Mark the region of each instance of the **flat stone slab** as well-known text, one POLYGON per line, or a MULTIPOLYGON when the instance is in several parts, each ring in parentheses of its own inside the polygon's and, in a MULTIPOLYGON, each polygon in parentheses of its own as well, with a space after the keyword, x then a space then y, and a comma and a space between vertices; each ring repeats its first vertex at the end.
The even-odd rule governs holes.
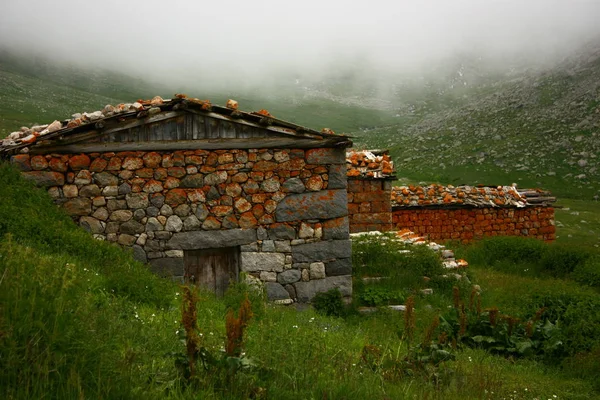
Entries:
POLYGON ((350 240, 331 240, 329 241, 323 241, 292 246, 292 255, 294 263, 300 263, 324 261, 335 259, 339 259, 350 258, 352 253, 351 242, 350 240))
POLYGON ((347 202, 347 194, 345 190, 322 190, 324 191, 302 193, 298 194, 291 194, 285 197, 278 205, 275 212, 275 217, 278 222, 285 222, 298 220, 317 219, 328 219, 342 217, 348 215, 347 202))
POLYGON ((257 240, 256 229, 231 229, 229 230, 195 231, 174 233, 172 237, 167 243, 167 249, 173 249, 190 250, 229 247, 242 245, 251 243, 257 240))
POLYGON ((338 288, 344 297, 350 297, 352 294, 352 278, 349 274, 344 276, 337 276, 303 282, 297 282, 293 284, 296 290, 298 302, 310 302, 314 296, 318 293, 326 292, 331 289, 338 288))
POLYGON ((282 272, 285 264, 285 254, 281 253, 246 252, 241 252, 241 270, 247 272, 257 272, 261 271, 276 272, 282 272))

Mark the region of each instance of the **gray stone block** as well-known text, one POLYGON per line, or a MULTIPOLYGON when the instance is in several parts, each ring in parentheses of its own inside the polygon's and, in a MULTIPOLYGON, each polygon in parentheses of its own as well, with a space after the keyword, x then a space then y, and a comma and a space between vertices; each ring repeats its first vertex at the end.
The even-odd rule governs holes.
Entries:
POLYGON ((288 284, 283 287, 289 292, 290 298, 295 300, 297 296, 296 293, 296 291, 293 285, 289 284, 288 284))
POLYGON ((147 262, 147 258, 146 253, 142 247, 138 245, 134 245, 132 248, 133 250, 133 255, 134 259, 140 262, 145 263, 147 262))
POLYGON ((201 174, 196 174, 194 175, 189 175, 182 179, 180 183, 179 187, 184 188, 200 188, 204 186, 204 182, 203 175, 201 174))
POLYGON ((286 180, 283 185, 283 190, 284 192, 295 193, 303 193, 305 190, 305 186, 301 179, 299 178, 294 177, 286 180))
POLYGON ((351 275, 352 271, 352 262, 351 258, 344 258, 340 259, 337 259, 333 261, 325 263, 326 272, 326 276, 330 276, 351 275))
POLYGON ((268 235, 270 239, 275 240, 291 240, 295 238, 296 234, 295 229, 291 226, 284 224, 273 224, 268 231, 268 235))
POLYGON ((262 251, 265 252, 271 252, 275 251, 275 246, 274 241, 270 240, 264 240, 262 243, 262 251))
POLYGON ((284 270, 285 260, 285 255, 280 253, 272 253, 250 252, 241 252, 241 270, 247 272, 272 271, 277 272, 281 272, 284 270))
POLYGON ((343 217, 341 218, 331 219, 324 222, 322 226, 323 230, 323 238, 327 240, 336 239, 349 239, 349 221, 348 217, 343 217))
POLYGON ((120 232, 123 233, 133 235, 141 233, 145 231, 145 226, 142 224, 134 220, 131 220, 121 224, 120 228, 120 232))
POLYGON ((283 240, 281 241, 275 241, 275 251, 280 252, 287 253, 291 252, 291 248, 290 241, 283 240))
POLYGON ((196 231, 175 233, 167 244, 167 248, 172 249, 179 249, 188 250, 214 248, 229 247, 247 244, 257 241, 256 229, 230 229, 232 230, 210 231, 196 231))
POLYGON ((184 276, 184 258, 157 258, 150 261, 150 270, 158 275, 167 277, 172 276, 184 276))
POLYGON ((326 292, 331 289, 338 288, 344 297, 350 297, 352 294, 352 277, 348 274, 343 276, 339 276, 329 277, 322 279, 305 282, 300 281, 293 284, 296 290, 297 298, 298 302, 310 302, 314 296, 318 293, 326 292))
POLYGON ((276 221, 283 222, 299 220, 336 218, 348 215, 347 204, 347 194, 345 190, 326 190, 322 191, 288 195, 279 203, 275 212, 276 221))
POLYGON ((133 209, 138 209, 147 208, 149 205, 149 199, 147 193, 132 193, 126 195, 126 200, 128 208, 133 209))
POLYGON ((265 285, 267 296, 269 301, 279 300, 283 300, 291 298, 288 292, 281 284, 273 282, 266 282, 265 285))
POLYGON ((301 278, 301 271, 293 269, 292 269, 279 273, 277 276, 277 282, 284 285, 286 284, 290 284, 296 282, 298 282, 301 278))
POLYGON ((326 261, 341 258, 351 258, 351 240, 332 240, 330 241, 321 241, 312 243, 308 243, 292 247, 293 262, 296 263, 326 261))
POLYGON ((328 189, 345 189, 347 186, 347 169, 346 165, 330 165, 329 169, 328 178, 328 189))
POLYGON ((110 186, 117 186, 119 181, 118 177, 108 172, 101 172, 99 173, 95 173, 93 176, 93 180, 99 185, 103 187, 110 186))
POLYGON ((346 152, 344 148, 320 148, 316 149, 306 150, 306 162, 309 164, 341 164, 346 165, 346 152))

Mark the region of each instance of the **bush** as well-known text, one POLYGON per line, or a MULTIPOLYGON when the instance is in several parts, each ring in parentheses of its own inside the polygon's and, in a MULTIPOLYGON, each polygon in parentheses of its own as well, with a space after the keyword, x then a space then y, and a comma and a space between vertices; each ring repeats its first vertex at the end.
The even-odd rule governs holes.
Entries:
POLYGON ((562 333, 561 339, 564 343, 564 351, 566 355, 573 355, 579 352, 587 351, 600 346, 600 297, 596 294, 567 291, 560 293, 534 294, 528 299, 521 299, 528 304, 530 312, 545 308, 544 317, 550 321, 556 322, 561 329, 562 333))
POLYGON ((545 251, 546 244, 536 239, 507 236, 497 237, 486 238, 474 244, 467 249, 466 257, 470 263, 474 264, 494 266, 507 261, 514 263, 534 263, 539 262, 545 251))
POLYGON ((572 277, 574 280, 583 285, 591 286, 593 287, 600 288, 600 256, 590 257, 583 262, 576 266, 573 272, 572 277))
POLYGON ((591 257, 591 253, 586 250, 569 246, 557 245, 551 245, 546 247, 540 262, 543 271, 548 272, 554 276, 559 277, 565 277, 574 271, 578 266, 582 264, 591 257))
POLYGON ((361 304, 368 306, 376 306, 392 304, 392 303, 399 304, 404 302, 405 298, 404 292, 397 291, 393 291, 387 288, 378 286, 369 286, 362 291, 358 297, 361 304))
POLYGON ((324 315, 329 316, 341 317, 345 315, 345 304, 344 306, 342 295, 339 289, 335 288, 323 293, 318 293, 312 300, 312 304, 317 313, 324 315))

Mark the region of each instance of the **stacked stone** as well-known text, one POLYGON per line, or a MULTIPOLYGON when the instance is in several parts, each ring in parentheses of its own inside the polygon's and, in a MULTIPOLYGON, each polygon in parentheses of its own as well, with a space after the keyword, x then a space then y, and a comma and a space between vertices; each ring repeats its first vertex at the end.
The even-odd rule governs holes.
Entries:
POLYGON ((241 246, 241 269, 266 284, 270 299, 286 301, 309 301, 315 293, 337 287, 348 297, 351 293, 351 248, 348 236, 345 153, 343 149, 325 149, 300 149, 200 150, 165 152, 115 152, 80 154, 15 155, 10 160, 22 170, 24 176, 47 188, 50 195, 80 225, 89 231, 98 239, 114 242, 131 249, 138 260, 149 263, 156 272, 182 279, 184 272, 184 251, 207 248, 241 246))
POLYGON ((392 230, 392 226, 391 190, 392 188, 390 180, 380 179, 348 179, 348 212, 350 220, 350 233, 372 231, 379 231, 383 232, 392 230))
POLYGON ((408 229, 426 237, 430 240, 459 240, 464 243, 490 236, 525 236, 547 241, 555 241, 555 219, 553 207, 541 206, 537 207, 515 208, 472 208, 450 209, 439 208, 431 209, 424 208, 420 209, 413 208, 397 209, 393 211, 393 224, 396 229, 408 229))

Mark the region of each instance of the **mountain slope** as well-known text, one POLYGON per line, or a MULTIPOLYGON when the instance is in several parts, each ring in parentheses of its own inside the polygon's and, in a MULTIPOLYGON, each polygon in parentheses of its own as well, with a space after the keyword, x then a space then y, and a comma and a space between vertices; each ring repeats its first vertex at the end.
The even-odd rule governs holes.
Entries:
POLYGON ((48 123, 55 119, 62 120, 77 112, 100 110, 107 104, 117 104, 123 102, 132 102, 140 98, 150 98, 158 94, 169 99, 175 92, 182 92, 192 96, 210 100, 216 104, 225 104, 228 98, 236 99, 244 111, 268 110, 276 117, 315 129, 327 127, 339 133, 351 132, 364 127, 386 125, 396 121, 393 111, 389 108, 381 110, 376 107, 364 108, 359 101, 342 101, 338 98, 305 91, 293 84, 273 82, 267 88, 249 87, 233 90, 205 89, 199 82, 191 81, 184 87, 172 86, 132 77, 118 72, 62 64, 38 57, 17 55, 0 49, 0 139, 24 125, 30 126, 36 123, 48 123))
POLYGON ((414 180, 434 181, 457 184, 464 183, 505 184, 515 182, 523 186, 543 186, 563 197, 586 199, 597 199, 600 192, 600 48, 596 48, 569 59, 541 74, 526 75, 468 94, 466 104, 430 111, 418 109, 401 124, 360 133, 355 141, 367 147, 388 147, 392 150, 399 176, 414 180))

